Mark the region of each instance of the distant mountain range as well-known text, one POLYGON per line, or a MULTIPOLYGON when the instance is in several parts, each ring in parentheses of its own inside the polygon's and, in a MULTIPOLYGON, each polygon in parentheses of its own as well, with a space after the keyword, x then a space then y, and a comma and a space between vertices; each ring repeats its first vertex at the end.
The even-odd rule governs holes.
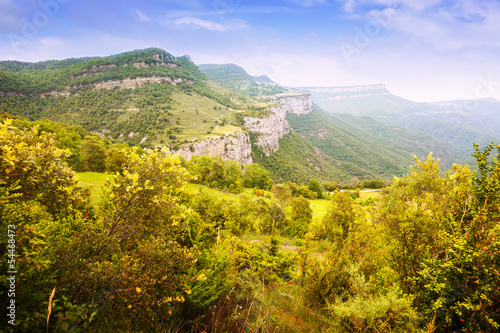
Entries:
POLYGON ((451 101, 436 103, 416 103, 391 94, 384 85, 340 87, 317 87, 289 88, 280 85, 267 76, 252 76, 236 64, 195 65, 188 56, 176 57, 162 49, 150 48, 110 56, 30 63, 13 61, 0 61, 0 111, 32 120, 43 118, 79 125, 110 140, 150 148, 165 146, 172 151, 189 156, 200 154, 219 155, 226 159, 236 159, 243 163, 257 162, 265 167, 276 181, 306 182, 312 178, 322 181, 349 182, 353 176, 362 179, 380 178, 387 179, 404 174, 414 162, 413 154, 423 159, 431 152, 441 160, 443 169, 453 164, 471 161, 472 142, 484 145, 492 141, 500 142, 500 102, 490 99, 478 101, 473 110, 464 110, 465 101, 451 101))
MULTIPOLYGON (((371 85, 367 86, 345 87, 303 87, 311 92, 314 101, 328 113, 337 116, 346 114, 364 117, 370 117, 378 121, 394 127, 404 128, 415 133, 426 134, 441 142, 449 149, 451 161, 472 163, 473 143, 483 146, 493 142, 500 142, 500 102, 492 98, 471 101, 465 100, 448 101, 429 103, 418 103, 393 95, 382 85, 371 85)), ((448 162, 448 156, 438 156, 444 159, 448 162)))

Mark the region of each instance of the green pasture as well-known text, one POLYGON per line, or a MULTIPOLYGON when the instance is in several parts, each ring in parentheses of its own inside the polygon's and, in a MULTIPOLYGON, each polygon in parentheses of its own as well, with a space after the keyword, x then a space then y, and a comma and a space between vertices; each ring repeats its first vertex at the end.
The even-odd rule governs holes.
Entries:
POLYGON ((91 190, 91 202, 94 204, 99 203, 102 190, 107 180, 113 181, 113 175, 111 174, 92 172, 84 172, 80 173, 77 173, 78 178, 80 185, 91 190))

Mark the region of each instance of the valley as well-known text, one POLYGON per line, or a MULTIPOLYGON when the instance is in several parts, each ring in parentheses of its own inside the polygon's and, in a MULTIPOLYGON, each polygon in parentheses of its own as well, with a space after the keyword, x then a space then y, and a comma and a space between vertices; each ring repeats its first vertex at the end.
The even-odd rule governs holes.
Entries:
MULTIPOLYGON (((236 64, 196 65, 189 56, 178 57, 156 47, 107 56, 36 62, 0 61, 0 223, 3 230, 16 230, 0 238, 3 273, 16 274, 15 305, 17 319, 5 332, 260 332, 495 332, 500 326, 500 273, 500 146, 489 142, 499 142, 498 100, 479 100, 473 112, 460 112, 463 101, 416 103, 394 95, 382 84, 365 86, 288 88, 263 75, 254 77, 236 64)), ((12 296, 2 291, 1 302, 12 304, 12 296)), ((4 278, 3 286, 13 284, 4 278)))

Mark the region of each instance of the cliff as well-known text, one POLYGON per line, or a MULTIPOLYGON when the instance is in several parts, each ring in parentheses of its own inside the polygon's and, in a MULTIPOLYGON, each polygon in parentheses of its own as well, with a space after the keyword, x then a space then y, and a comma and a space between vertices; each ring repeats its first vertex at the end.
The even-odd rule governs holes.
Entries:
MULTIPOLYGON (((290 125, 286 118, 287 113, 292 113, 300 115, 312 112, 312 98, 309 93, 276 97, 272 101, 279 105, 269 108, 270 114, 264 117, 244 117, 244 123, 249 132, 257 136, 255 144, 262 148, 267 156, 279 149, 279 139, 290 132, 290 125)), ((188 159, 196 155, 220 156, 225 160, 233 160, 245 165, 252 163, 250 138, 247 133, 238 132, 218 137, 207 138, 185 145, 178 150, 170 152, 181 156, 188 159)))
POLYGON ((187 159, 190 159, 194 156, 208 155, 209 156, 220 156, 225 160, 233 160, 239 162, 243 166, 252 163, 250 138, 248 134, 242 132, 238 132, 222 136, 203 139, 184 146, 176 151, 169 151, 169 153, 177 154, 187 159))
POLYGON ((308 93, 302 94, 277 97, 271 100, 281 105, 270 108, 271 114, 265 117, 244 117, 245 125, 250 132, 258 136, 255 143, 257 145, 264 151, 267 156, 279 149, 279 139, 290 132, 290 126, 286 118, 286 114, 291 113, 301 115, 312 112, 312 96, 308 93))
POLYGON ((273 152, 279 149, 279 139, 290 132, 290 126, 286 118, 286 109, 283 105, 279 107, 272 107, 269 109, 273 112, 267 116, 262 118, 254 117, 245 117, 245 126, 249 131, 258 137, 254 143, 258 146, 265 152, 266 156, 268 156, 273 152))

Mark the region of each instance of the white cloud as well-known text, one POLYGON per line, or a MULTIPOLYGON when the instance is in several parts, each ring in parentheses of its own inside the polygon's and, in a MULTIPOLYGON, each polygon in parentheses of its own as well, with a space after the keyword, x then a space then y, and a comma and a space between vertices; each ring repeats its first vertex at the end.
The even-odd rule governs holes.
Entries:
POLYGON ((147 15, 138 10, 134 10, 134 11, 138 16, 140 21, 143 22, 147 22, 151 20, 147 15))
POLYGON ((174 24, 179 27, 181 28, 185 27, 198 28, 202 28, 213 31, 219 31, 223 32, 227 30, 227 29, 224 25, 210 21, 192 17, 183 17, 176 20, 175 20, 174 24))
POLYGON ((182 17, 174 21, 174 25, 181 29, 189 28, 187 29, 204 29, 212 31, 218 31, 223 32, 231 30, 237 30, 246 28, 246 24, 240 21, 233 21, 222 24, 211 21, 198 18, 194 17, 182 17))

